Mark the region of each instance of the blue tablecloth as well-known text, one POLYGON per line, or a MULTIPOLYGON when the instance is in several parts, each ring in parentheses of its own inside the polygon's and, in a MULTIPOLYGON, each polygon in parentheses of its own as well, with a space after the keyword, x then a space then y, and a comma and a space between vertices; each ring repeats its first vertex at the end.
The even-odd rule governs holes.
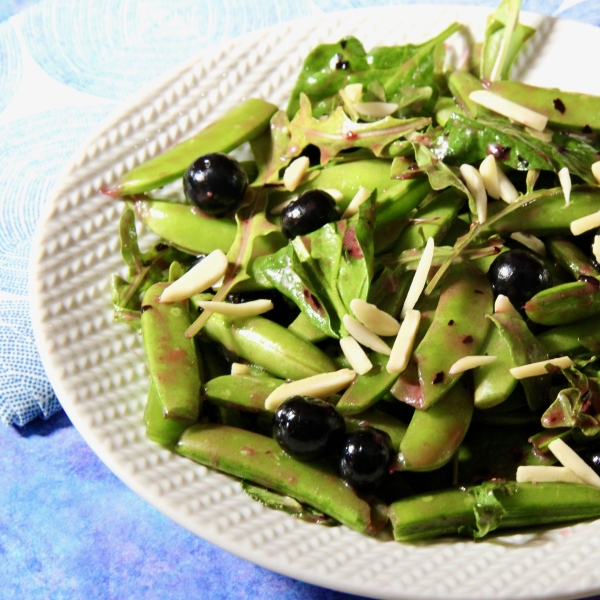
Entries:
MULTIPOLYGON (((39 214, 61 168, 93 128, 119 104, 149 80, 209 45, 268 25, 313 14, 376 5, 414 3, 383 0, 139 0, 0 0, 0 317, 0 420, 11 427, 0 427, 0 461, 3 481, 0 485, 0 598, 78 598, 329 599, 351 597, 317 588, 269 572, 226 553, 188 533, 146 504, 111 474, 86 445, 59 407, 37 355, 28 314, 27 269, 31 239, 39 214), (40 414, 49 419, 27 423, 40 414)), ((600 0, 524 0, 524 9, 600 25, 600 0)), ((473 0, 461 3, 494 7, 497 0, 473 0)))

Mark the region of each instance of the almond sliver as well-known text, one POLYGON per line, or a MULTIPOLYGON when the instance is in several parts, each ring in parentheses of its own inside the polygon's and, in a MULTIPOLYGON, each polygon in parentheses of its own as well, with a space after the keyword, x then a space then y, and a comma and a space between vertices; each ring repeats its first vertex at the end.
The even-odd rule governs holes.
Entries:
POLYGON ((300 184, 303 178, 307 172, 310 165, 309 157, 302 156, 295 159, 286 169, 283 176, 283 180, 284 186, 288 191, 293 192, 300 184))
POLYGON ((427 241, 426 245, 416 270, 415 274, 408 291, 400 316, 404 319, 408 311, 414 308, 427 282, 427 278, 432 264, 434 251, 434 240, 430 237, 427 241))
POLYGON ((534 483, 549 482, 556 482, 580 484, 585 483, 572 470, 566 467, 552 466, 538 466, 528 465, 517 467, 516 482, 530 482, 534 483))
POLYGON ((387 373, 401 373, 407 368, 412 352, 417 334, 421 316, 420 311, 411 309, 407 313, 401 325, 392 349, 390 357, 386 367, 387 373))
POLYGON ((545 366, 552 365, 564 369, 571 367, 574 364, 570 357, 564 356, 565 357, 560 357, 516 367, 510 369, 510 373, 517 379, 521 379, 531 377, 545 375, 548 373, 545 366))
POLYGON ((340 346, 344 355, 350 364, 352 368, 358 375, 362 375, 370 371, 373 366, 370 360, 358 342, 352 336, 348 336, 340 339, 340 346))
POLYGON ((353 338, 362 345, 374 351, 385 355, 389 355, 391 350, 387 344, 378 336, 358 321, 346 313, 342 319, 344 327, 353 338))
POLYGON ((450 368, 448 372, 451 375, 455 375, 475 368, 493 362, 498 358, 495 356, 488 356, 482 355, 480 356, 469 356, 463 357, 456 361, 450 368))
POLYGON ((389 314, 381 310, 373 304, 360 299, 355 299, 350 302, 350 307, 357 319, 364 325, 376 334, 384 337, 396 335, 400 328, 399 322, 389 314))
POLYGON ((570 469, 585 483, 596 488, 600 488, 600 476, 573 450, 561 439, 555 439, 547 445, 550 450, 563 466, 570 469))
POLYGON ((238 317, 259 315, 265 313, 273 308, 273 301, 265 299, 260 299, 243 303, 235 303, 212 301, 199 301, 196 303, 199 308, 223 315, 238 317))

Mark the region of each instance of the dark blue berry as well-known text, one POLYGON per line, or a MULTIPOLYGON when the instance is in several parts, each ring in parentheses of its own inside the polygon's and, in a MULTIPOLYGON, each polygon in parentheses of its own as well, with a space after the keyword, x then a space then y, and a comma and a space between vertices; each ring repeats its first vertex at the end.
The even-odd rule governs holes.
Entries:
POLYGON ((290 239, 316 231, 326 224, 340 219, 340 211, 335 201, 330 194, 322 190, 315 189, 303 192, 297 199, 286 206, 281 215, 281 229, 285 236, 290 239))

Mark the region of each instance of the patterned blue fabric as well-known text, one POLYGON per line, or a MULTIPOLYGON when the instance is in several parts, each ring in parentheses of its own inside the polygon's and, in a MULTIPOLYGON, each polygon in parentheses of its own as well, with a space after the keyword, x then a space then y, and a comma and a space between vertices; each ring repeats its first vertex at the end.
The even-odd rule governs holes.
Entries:
MULTIPOLYGON (((272 24, 321 12, 389 4, 415 4, 420 0, 313 0, 305 2, 294 0, 127 0, 40 0, 0 0, 0 39, 0 191, 0 421, 21 425, 38 415, 48 416, 59 408, 45 375, 34 345, 27 310, 26 276, 31 238, 43 203, 53 185, 58 171, 85 137, 114 106, 155 76, 202 49, 223 40, 272 24), (63 109, 55 104, 46 107, 44 94, 36 95, 36 82, 41 78, 61 93, 65 90, 63 109), (23 88, 27 83, 31 104, 23 102, 23 88), (6 21, 23 7, 28 8, 6 21)), ((524 9, 600 25, 600 0, 565 2, 558 0, 524 0, 524 9)), ((463 4, 494 7, 498 0, 462 0, 463 4)), ((448 4, 446 0, 432 0, 438 4, 448 4)))

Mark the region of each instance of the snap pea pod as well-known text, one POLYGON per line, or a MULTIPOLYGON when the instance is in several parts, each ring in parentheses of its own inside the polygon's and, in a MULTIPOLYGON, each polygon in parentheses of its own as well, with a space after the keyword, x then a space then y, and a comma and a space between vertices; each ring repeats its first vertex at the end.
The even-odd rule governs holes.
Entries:
POLYGON ((221 344, 240 357, 264 368, 273 375, 285 379, 300 379, 336 370, 336 365, 323 351, 285 328, 267 319, 258 316, 233 318, 214 313, 207 321, 203 330, 209 338, 221 344))
POLYGON ((600 490, 586 485, 559 483, 510 483, 483 484, 475 487, 444 490, 401 500, 392 504, 390 508, 390 515, 394 536, 397 541, 409 541, 447 535, 469 535, 481 537, 491 530, 518 527, 525 527, 587 519, 600 516, 600 490))
POLYGON ((185 331, 192 324, 186 301, 167 303, 160 303, 160 296, 169 283, 156 283, 147 290, 142 301, 141 327, 143 341, 150 373, 151 382, 160 400, 165 418, 187 424, 194 423, 197 419, 201 408, 200 388, 201 384, 200 371, 194 341, 185 337, 185 331))
POLYGON ((146 403, 143 416, 146 429, 146 434, 149 439, 166 447, 172 447, 176 445, 182 433, 189 425, 165 417, 162 403, 154 385, 151 384, 146 403))
POLYGON ((347 431, 350 432, 360 427, 365 427, 370 426, 385 432, 390 436, 393 448, 398 448, 407 431, 407 425, 398 419, 386 413, 375 408, 371 408, 359 414, 344 415, 347 431))
POLYGON ((591 317, 600 313, 600 283, 594 281, 567 283, 541 291, 528 301, 524 307, 528 317, 534 322, 545 325, 565 325, 591 317))
POLYGON ((447 372, 457 360, 465 356, 477 354, 485 341, 490 323, 485 317, 493 312, 493 293, 489 282, 483 273, 468 262, 463 262, 452 267, 444 277, 440 298, 433 322, 415 352, 422 394, 422 404, 415 407, 421 410, 427 410, 445 395, 448 390, 460 379, 461 374, 451 375, 447 372))
POLYGON ((545 348, 550 356, 557 356, 569 354, 576 354, 588 350, 592 352, 600 352, 600 315, 569 325, 553 328, 538 335, 537 338, 545 348))
POLYGON ((466 202, 466 196, 459 194, 455 189, 451 188, 442 192, 424 206, 419 208, 411 218, 409 226, 403 231, 393 250, 397 254, 405 250, 423 247, 428 238, 432 237, 436 244, 440 243, 451 226, 457 218, 459 212, 466 202))
POLYGON ((376 521, 369 504, 360 498, 331 471, 321 464, 300 462, 287 455, 274 439, 244 430, 216 424, 198 424, 187 429, 182 436, 175 451, 197 462, 256 483, 283 494, 288 494, 299 501, 314 507, 354 530, 368 534, 376 533, 385 523, 376 521))
POLYGON ((414 276, 413 272, 405 272, 401 269, 392 270, 386 267, 381 273, 370 288, 369 293, 368 301, 374 304, 381 310, 396 318, 399 314, 403 305, 411 283, 414 276))
POLYGON ((289 331, 306 340, 312 343, 318 343, 328 338, 327 334, 312 324, 308 318, 304 313, 300 313, 296 319, 288 326, 289 331))
POLYGON ((430 471, 440 468, 448 462, 457 450, 464 438, 470 425, 474 407, 472 395, 460 384, 453 387, 434 405, 425 411, 415 410, 405 435, 400 444, 398 459, 398 465, 402 470, 415 471, 430 471))
POLYGON ((211 152, 220 152, 227 153, 256 136, 269 125, 270 118, 277 111, 277 107, 261 99, 251 98, 232 109, 223 116, 203 129, 195 136, 179 143, 171 149, 148 161, 130 170, 123 175, 114 193, 124 196, 143 193, 160 187, 182 176, 191 163, 199 156, 211 152))
POLYGON ((560 237, 553 237, 545 240, 546 247, 551 255, 564 270, 571 274, 573 278, 577 280, 581 276, 591 276, 596 277, 600 276, 598 270, 594 267, 589 259, 573 242, 568 239, 560 237))
POLYGON ((570 226, 571 222, 600 210, 600 187, 584 184, 572 185, 569 206, 566 205, 562 188, 545 189, 529 195, 529 200, 517 209, 506 214, 497 220, 489 219, 501 210, 506 208, 506 204, 501 202, 489 203, 488 208, 488 218, 492 224, 483 228, 485 232, 493 232, 505 235, 519 231, 533 234, 538 236, 570 234, 570 226))
POLYGON ((217 405, 268 416, 272 415, 272 411, 265 409, 265 401, 272 391, 284 383, 284 380, 271 377, 267 375, 223 375, 207 382, 204 389, 206 399, 217 405))
MULTIPOLYGON (((170 244, 192 255, 207 254, 217 249, 228 252, 236 236, 237 226, 233 219, 210 217, 195 207, 187 205, 155 200, 140 200, 135 202, 136 212, 146 226, 170 244)), ((257 237, 254 243, 253 250, 254 257, 274 253, 288 242, 280 232, 273 232, 268 235, 257 237)))
POLYGON ((467 71, 454 71, 448 79, 448 87, 454 98, 461 108, 467 117, 476 118, 479 110, 485 110, 470 99, 469 96, 471 92, 483 89, 480 80, 467 71))
POLYGON ((596 130, 600 130, 600 97, 587 94, 538 87, 520 82, 504 80, 491 82, 488 89, 490 91, 548 117, 548 124, 560 128, 576 129, 580 131, 587 127, 596 130))

